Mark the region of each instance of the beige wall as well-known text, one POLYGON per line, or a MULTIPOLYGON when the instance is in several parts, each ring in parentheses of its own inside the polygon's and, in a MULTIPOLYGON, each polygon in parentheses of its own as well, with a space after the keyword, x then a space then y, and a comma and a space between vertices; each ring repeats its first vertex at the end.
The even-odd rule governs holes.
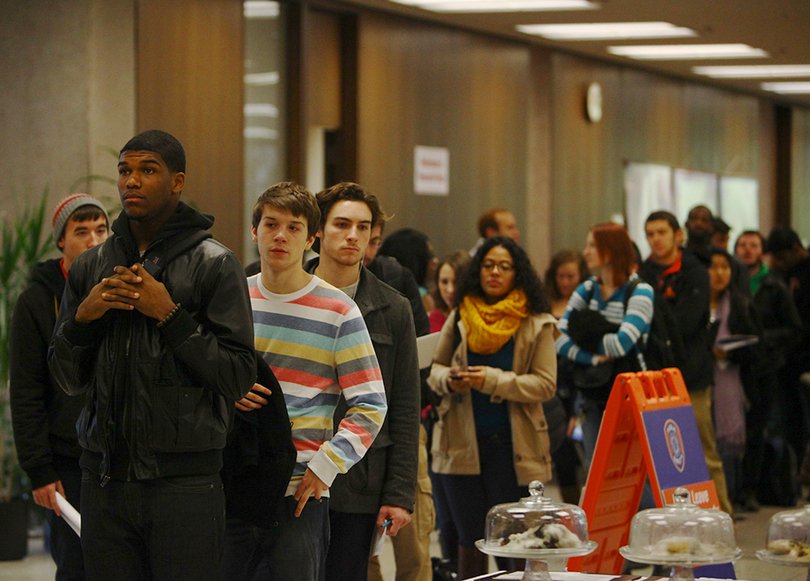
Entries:
MULTIPOLYGON (((120 148, 134 131, 134 0, 77 0, 69 3, 56 0, 35 0, 29 1, 1 0, 0 7, 0 78, 4 79, 0 101, 0 210, 4 215, 37 200, 48 185, 52 203, 66 194, 79 177, 100 173, 115 179, 115 158, 101 148, 120 148)), ((97 181, 78 185, 76 189, 90 192, 115 204, 118 198, 115 186, 97 181)))

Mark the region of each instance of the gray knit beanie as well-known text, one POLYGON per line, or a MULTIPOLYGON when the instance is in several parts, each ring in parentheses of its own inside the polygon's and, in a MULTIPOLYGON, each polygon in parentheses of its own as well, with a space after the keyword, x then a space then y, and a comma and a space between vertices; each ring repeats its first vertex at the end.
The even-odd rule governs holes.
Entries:
POLYGON ((99 207, 109 225, 109 217, 105 208, 99 200, 87 194, 81 193, 73 193, 60 200, 54 207, 52 224, 53 228, 54 242, 57 242, 64 236, 65 228, 70 217, 78 208, 89 205, 99 207))

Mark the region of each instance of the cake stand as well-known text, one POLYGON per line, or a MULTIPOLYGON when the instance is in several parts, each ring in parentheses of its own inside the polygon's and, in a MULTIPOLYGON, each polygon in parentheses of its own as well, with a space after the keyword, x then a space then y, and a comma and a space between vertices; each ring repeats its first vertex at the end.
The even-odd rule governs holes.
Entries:
POLYGON ((632 551, 628 545, 619 549, 620 554, 626 559, 631 561, 645 564, 671 566, 670 580, 675 581, 695 581, 693 567, 698 566, 729 563, 738 560, 742 555, 742 550, 738 548, 730 552, 708 556, 700 556, 688 554, 680 555, 664 555, 652 553, 646 553, 640 554, 632 551))
POLYGON ((756 556, 761 560, 773 564, 808 568, 808 574, 807 581, 810 581, 810 560, 803 560, 792 558, 788 556, 776 555, 766 549, 757 550, 756 556))
POLYGON ((478 540, 475 545, 480 551, 496 557, 521 558, 527 560, 522 581, 551 581, 551 579, 546 560, 553 557, 561 557, 565 558, 583 556, 592 552, 599 544, 594 541, 586 541, 581 547, 552 549, 509 549, 505 546, 490 545, 483 540, 478 540))

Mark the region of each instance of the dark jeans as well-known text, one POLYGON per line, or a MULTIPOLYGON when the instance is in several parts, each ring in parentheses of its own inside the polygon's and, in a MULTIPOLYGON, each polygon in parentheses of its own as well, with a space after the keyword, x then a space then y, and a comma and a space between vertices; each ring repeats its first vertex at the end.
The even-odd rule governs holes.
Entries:
POLYGON ((579 467, 579 457, 573 439, 566 437, 560 446, 552 455, 552 460, 557 472, 558 482, 561 487, 574 486, 578 485, 577 471, 579 467))
MULTIPOLYGON (((57 566, 56 581, 81 581, 85 580, 84 562, 80 538, 62 517, 58 517, 53 510, 46 510, 46 516, 50 529, 50 548, 52 557, 57 566)), ((65 497, 71 505, 80 511, 81 503, 82 472, 77 458, 67 459, 63 462, 55 462, 55 467, 65 492, 65 497)))
POLYGON ((479 475, 436 474, 443 482, 453 520, 455 522, 459 537, 459 546, 473 548, 476 540, 484 538, 486 517, 489 509, 496 504, 518 501, 522 496, 528 496, 527 487, 518 486, 514 465, 512 444, 509 438, 500 436, 478 437, 478 444, 481 469, 479 475))
POLYGON ((587 464, 586 468, 589 469, 595 450, 603 416, 607 405, 587 398, 583 398, 582 407, 584 418, 582 426, 583 436, 582 443, 587 464))
POLYGON ((330 528, 330 541, 326 561, 326 581, 367 581, 368 565, 371 545, 376 527, 377 514, 345 513, 329 510, 330 528))
POLYGON ((439 540, 443 559, 448 559, 452 561, 457 561, 458 555, 458 535, 451 511, 445 488, 445 482, 441 476, 429 469, 429 476, 431 480, 433 493, 433 498, 436 514, 436 526, 439 531, 439 540))
POLYGON ((82 540, 88 581, 140 581, 217 580, 224 537, 224 498, 219 475, 179 476, 147 481, 125 482, 111 480, 102 488, 97 475, 84 471, 82 487, 82 540))
POLYGON ((284 499, 282 508, 279 512, 277 526, 267 529, 256 527, 240 519, 233 517, 227 519, 225 546, 220 578, 224 581, 324 581, 326 553, 329 545, 329 520, 328 499, 310 499, 299 517, 294 516, 297 503, 291 495, 284 499))
POLYGON ((720 456, 722 460, 726 483, 727 490, 729 498, 732 502, 736 501, 740 490, 740 486, 742 482, 742 476, 743 456, 740 450, 733 448, 729 449, 719 440, 717 445, 720 456))

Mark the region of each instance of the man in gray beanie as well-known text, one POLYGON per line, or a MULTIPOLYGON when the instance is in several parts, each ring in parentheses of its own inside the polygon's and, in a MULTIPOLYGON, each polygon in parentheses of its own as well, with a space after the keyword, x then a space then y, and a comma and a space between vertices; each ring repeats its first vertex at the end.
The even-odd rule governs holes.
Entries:
POLYGON ((85 578, 82 552, 79 538, 63 520, 56 499, 57 491, 78 509, 80 504, 81 470, 79 464, 80 450, 75 425, 82 407, 81 398, 70 397, 59 388, 48 371, 47 355, 68 271, 77 255, 107 240, 108 214, 99 200, 86 194, 74 193, 60 200, 55 206, 52 220, 54 240, 63 257, 44 261, 35 266, 28 286, 19 297, 13 312, 10 339, 11 364, 10 373, 10 395, 15 442, 20 464, 31 480, 35 502, 47 509, 46 516, 50 525, 51 552, 57 567, 57 580, 81 580, 85 578))

